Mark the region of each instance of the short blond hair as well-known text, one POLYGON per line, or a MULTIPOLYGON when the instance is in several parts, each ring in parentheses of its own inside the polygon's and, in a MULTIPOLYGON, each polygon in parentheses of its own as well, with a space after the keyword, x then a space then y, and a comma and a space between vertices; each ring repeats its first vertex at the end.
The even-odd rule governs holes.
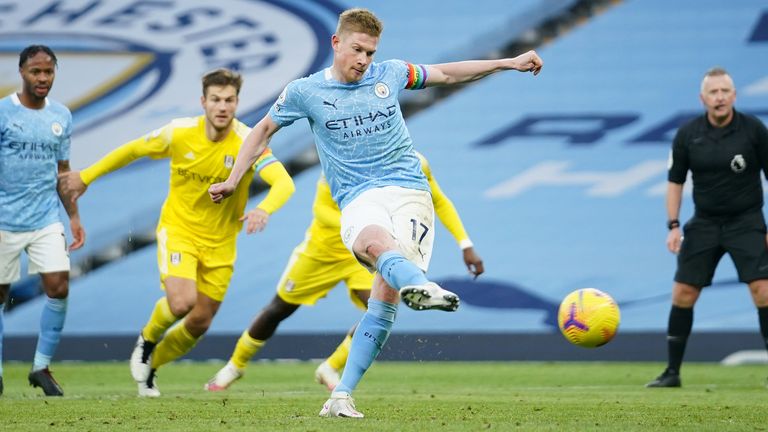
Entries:
POLYGON ((363 33, 375 37, 379 37, 383 30, 383 24, 371 11, 361 8, 353 8, 346 10, 340 14, 336 31, 337 36, 343 33, 352 32, 363 33))

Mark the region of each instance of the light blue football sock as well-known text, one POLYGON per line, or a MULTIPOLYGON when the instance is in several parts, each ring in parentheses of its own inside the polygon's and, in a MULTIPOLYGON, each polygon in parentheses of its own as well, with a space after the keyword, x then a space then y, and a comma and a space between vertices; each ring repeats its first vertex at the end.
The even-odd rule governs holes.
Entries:
POLYGON ((48 298, 41 314, 40 329, 37 346, 33 362, 33 371, 39 370, 48 367, 59 343, 66 315, 67 305, 67 299, 62 299, 48 298))
POLYGON ((386 342, 396 317, 397 305, 373 299, 368 301, 368 309, 359 324, 353 336, 347 363, 344 368, 340 383, 335 387, 334 392, 345 392, 351 394, 358 384, 364 374, 368 370, 386 342))
POLYGON ((4 304, 0 303, 0 377, 3 377, 2 355, 4 328, 3 322, 4 308, 4 304))
POLYGON ((379 273, 390 286, 398 290, 405 286, 418 285, 422 285, 429 282, 421 269, 407 259, 399 251, 387 251, 379 256, 376 263, 376 267, 379 273))

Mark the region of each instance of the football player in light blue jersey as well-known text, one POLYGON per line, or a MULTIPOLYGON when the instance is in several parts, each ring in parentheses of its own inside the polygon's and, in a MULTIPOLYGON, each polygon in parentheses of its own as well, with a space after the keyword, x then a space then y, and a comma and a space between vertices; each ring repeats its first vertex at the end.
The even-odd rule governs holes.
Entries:
MULTIPOLYGON (((29 274, 40 273, 47 300, 42 312, 38 341, 32 368, 28 378, 31 385, 41 387, 46 396, 63 396, 63 391, 51 374, 49 365, 59 343, 66 314, 70 264, 63 225, 59 219, 59 200, 63 203, 69 217, 73 241, 69 248, 74 251, 85 243, 85 232, 81 224, 76 203, 59 195, 57 188, 57 175, 70 170, 69 158, 72 117, 67 107, 46 97, 54 82, 57 59, 51 48, 41 45, 30 45, 19 54, 19 70, 23 85, 20 93, 14 93, 0 100, 0 306, 5 303, 11 284, 20 278, 20 255, 24 250, 29 258, 29 274)), ((0 360, 2 356, 2 308, 0 307, 0 360)), ((3 391, 2 366, 0 362, 0 395, 3 391)))
POLYGON ((351 8, 340 15, 337 29, 331 40, 334 55, 332 66, 308 77, 293 81, 287 86, 269 112, 253 129, 244 142, 228 180, 209 187, 210 198, 218 202, 230 195, 248 168, 265 149, 271 136, 284 126, 306 116, 313 132, 321 163, 335 200, 342 210, 341 233, 343 242, 364 265, 379 271, 375 276, 367 311, 354 334, 349 358, 341 380, 320 412, 320 416, 364 417, 355 407, 350 394, 382 348, 394 322, 399 300, 415 310, 436 309, 455 312, 459 305, 458 297, 425 277, 432 251, 434 212, 428 184, 422 172, 397 99, 402 90, 470 82, 504 70, 539 73, 543 62, 533 50, 514 58, 429 65, 413 64, 398 60, 373 63, 383 25, 369 10, 351 8))

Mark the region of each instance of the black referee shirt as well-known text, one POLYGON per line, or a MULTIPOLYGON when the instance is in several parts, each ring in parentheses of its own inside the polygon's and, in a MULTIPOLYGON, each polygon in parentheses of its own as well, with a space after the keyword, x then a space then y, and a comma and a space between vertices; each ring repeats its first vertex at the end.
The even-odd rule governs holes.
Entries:
POLYGON ((753 116, 734 111, 734 117, 726 127, 718 128, 710 124, 705 113, 682 126, 677 132, 673 142, 669 166, 668 181, 680 184, 685 182, 688 170, 692 172, 693 186, 693 197, 696 213, 702 216, 732 216, 751 210, 761 209, 763 205, 763 190, 760 176, 761 170, 768 175, 768 131, 762 121, 753 116))

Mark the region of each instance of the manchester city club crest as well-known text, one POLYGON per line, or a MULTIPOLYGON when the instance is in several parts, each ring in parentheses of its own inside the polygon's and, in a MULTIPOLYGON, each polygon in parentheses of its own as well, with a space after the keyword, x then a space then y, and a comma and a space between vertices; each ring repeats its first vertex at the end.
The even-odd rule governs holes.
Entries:
POLYGON ((51 130, 54 135, 58 137, 62 135, 63 131, 63 128, 61 124, 57 122, 53 122, 51 126, 51 130))
POLYGON ((388 86, 384 83, 383 82, 379 82, 375 84, 374 89, 376 96, 383 99, 388 97, 390 94, 390 90, 388 86))

